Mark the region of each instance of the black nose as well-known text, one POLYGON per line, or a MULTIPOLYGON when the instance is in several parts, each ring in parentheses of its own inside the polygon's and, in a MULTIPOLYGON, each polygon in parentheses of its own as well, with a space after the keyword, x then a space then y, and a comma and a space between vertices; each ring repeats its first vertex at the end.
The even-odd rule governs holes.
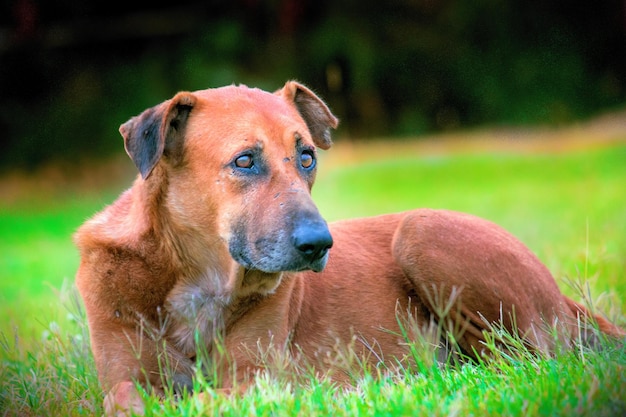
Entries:
POLYGON ((333 240, 329 230, 325 223, 314 222, 301 222, 295 229, 293 233, 293 240, 294 246, 307 261, 312 262, 324 257, 333 244, 333 240))

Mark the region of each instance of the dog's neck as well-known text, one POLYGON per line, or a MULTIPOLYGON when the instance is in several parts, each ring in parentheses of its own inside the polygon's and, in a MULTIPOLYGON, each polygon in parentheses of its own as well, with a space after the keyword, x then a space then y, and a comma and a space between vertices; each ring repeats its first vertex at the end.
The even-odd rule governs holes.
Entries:
POLYGON ((197 353, 199 342, 203 349, 211 349, 216 340, 220 340, 223 332, 243 316, 270 292, 264 289, 274 290, 280 280, 282 274, 268 274, 258 271, 249 271, 233 263, 233 267, 230 272, 224 270, 209 268, 202 274, 191 279, 186 277, 178 282, 167 297, 166 306, 169 316, 168 336, 184 354, 191 357, 197 353))
MULTIPOLYGON (((258 300, 273 292, 280 283, 283 273, 267 273, 256 270, 247 270, 233 260, 229 253, 227 243, 217 236, 206 236, 176 218, 174 213, 166 205, 157 204, 156 200, 164 201, 167 186, 154 187, 152 181, 145 181, 140 189, 144 195, 134 201, 148 202, 143 211, 144 218, 150 219, 151 227, 167 258, 174 262, 178 277, 164 304, 169 313, 168 322, 168 336, 180 350, 190 357, 197 353, 196 343, 202 343, 204 348, 209 348, 219 336, 222 331, 230 326, 241 317, 255 304, 254 300, 258 300), (149 208, 158 208, 159 212, 148 212, 149 208)), ((168 184, 162 178, 159 184, 168 184)), ((155 175, 161 175, 157 167, 155 175)))

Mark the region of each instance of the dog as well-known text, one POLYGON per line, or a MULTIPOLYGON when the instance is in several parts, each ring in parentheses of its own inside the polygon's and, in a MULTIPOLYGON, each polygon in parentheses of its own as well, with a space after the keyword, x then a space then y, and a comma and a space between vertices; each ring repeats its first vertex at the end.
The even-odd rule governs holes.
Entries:
MULTIPOLYGON (((350 346, 364 361, 398 363, 410 356, 398 312, 406 312, 420 330, 445 321, 447 332, 442 332, 441 341, 455 328, 456 353, 471 360, 487 354, 485 339, 497 326, 518 336, 531 349, 552 352, 559 343, 567 344, 581 337, 581 322, 593 322, 604 333, 618 337, 625 335, 621 329, 562 294, 548 269, 520 241, 494 223, 470 215, 450 211, 424 209, 326 224, 310 196, 317 168, 317 150, 331 148, 331 132, 339 123, 325 103, 306 86, 291 80, 274 93, 239 85, 193 92, 183 92, 129 120, 120 127, 125 149, 140 173, 132 186, 108 207, 81 226, 74 237, 81 256, 76 282, 86 309, 92 349, 100 382, 106 392, 104 406, 107 416, 144 410, 135 382, 163 395, 167 385, 187 386, 196 371, 195 360, 199 350, 211 353, 221 389, 225 390, 248 382, 263 365, 250 351, 275 345, 322 371, 332 371, 328 359, 339 345, 350 346)), ((332 376, 340 381, 347 374, 336 371, 332 376)))

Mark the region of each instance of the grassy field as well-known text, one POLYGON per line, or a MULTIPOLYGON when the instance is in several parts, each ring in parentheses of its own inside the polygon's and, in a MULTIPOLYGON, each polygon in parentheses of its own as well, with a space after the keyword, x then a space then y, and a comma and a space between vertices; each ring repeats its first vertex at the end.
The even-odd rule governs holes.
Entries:
MULTIPOLYGON (((357 146, 344 143, 322 156, 314 197, 326 219, 332 220, 421 207, 445 208, 469 212, 489 219, 509 229, 539 255, 552 271, 564 292, 580 301, 583 295, 569 284, 583 285, 586 298, 613 320, 625 327, 626 277, 626 140, 599 145, 592 141, 577 142, 551 138, 547 144, 532 138, 513 145, 491 140, 482 141, 474 136, 471 148, 456 139, 357 146)), ((71 285, 79 259, 70 239, 74 229, 128 185, 132 178, 127 176, 125 183, 114 183, 97 190, 84 187, 66 187, 49 195, 34 188, 18 197, 0 201, 0 416, 31 416, 100 415, 102 398, 89 348, 84 316, 71 285)), ((609 343, 599 352, 566 352, 552 359, 532 357, 450 369, 419 360, 417 370, 382 375, 365 375, 352 390, 343 390, 328 382, 310 378, 299 384, 262 375, 247 394, 239 398, 219 397, 207 402, 194 397, 160 402, 149 398, 149 416, 231 415, 274 415, 411 415, 438 416, 461 415, 568 415, 621 415, 626 409, 626 351, 609 343)))

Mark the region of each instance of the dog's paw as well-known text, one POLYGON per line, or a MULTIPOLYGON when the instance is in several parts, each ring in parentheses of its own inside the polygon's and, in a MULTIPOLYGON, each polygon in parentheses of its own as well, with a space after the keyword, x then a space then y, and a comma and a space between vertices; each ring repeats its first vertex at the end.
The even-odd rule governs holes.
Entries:
POLYGON ((185 374, 178 373, 172 376, 172 383, 173 391, 174 395, 179 398, 183 396, 185 392, 189 393, 193 393, 193 381, 190 376, 185 374))
POLYGON ((114 386, 105 397, 104 402, 104 415, 107 417, 130 417, 131 415, 140 416, 144 414, 145 409, 143 401, 134 383, 127 381, 123 381, 114 386))

